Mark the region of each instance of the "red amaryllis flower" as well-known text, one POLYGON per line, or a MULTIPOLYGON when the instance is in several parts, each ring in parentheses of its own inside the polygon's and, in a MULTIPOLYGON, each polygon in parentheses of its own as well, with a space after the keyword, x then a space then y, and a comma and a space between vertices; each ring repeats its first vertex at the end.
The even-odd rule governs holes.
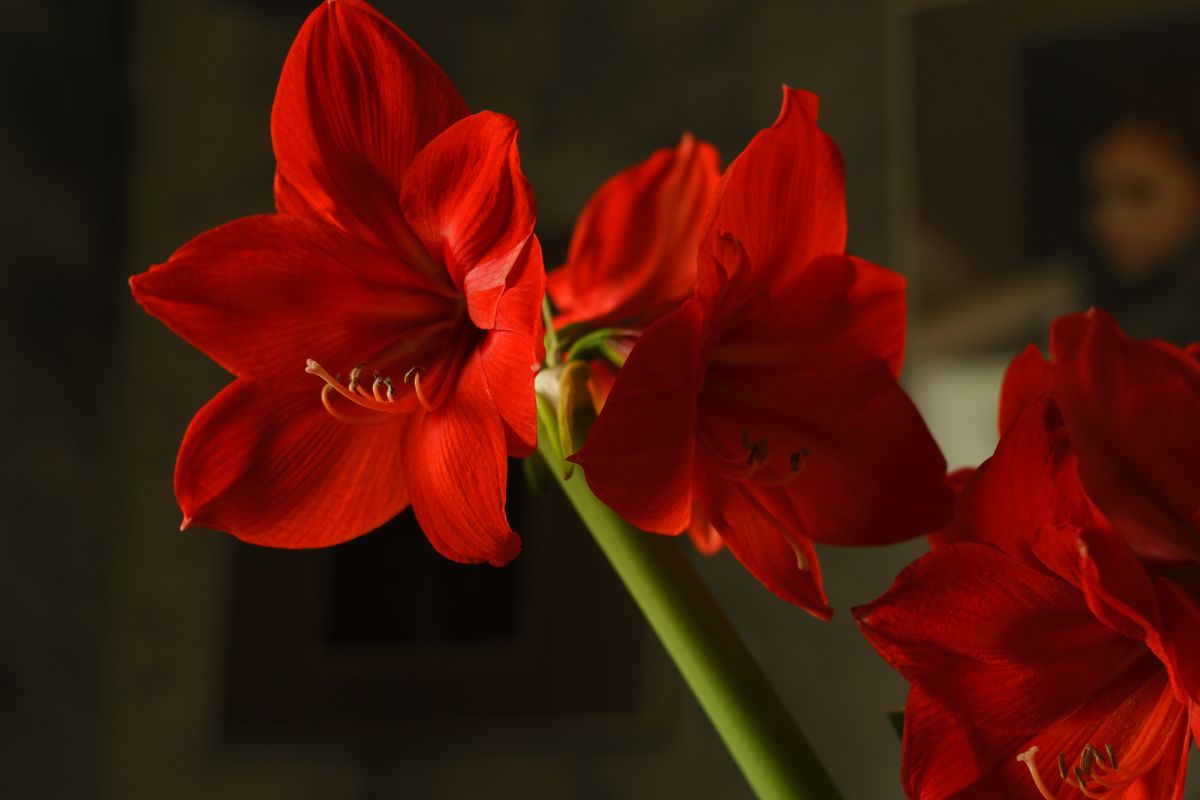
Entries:
POLYGON ((1002 439, 995 455, 979 469, 963 492, 958 518, 973 539, 935 548, 906 569, 881 599, 854 612, 864 633, 879 652, 911 682, 904 732, 903 778, 908 797, 929 800, 980 798, 1109 798, 1159 800, 1181 797, 1191 734, 1200 730, 1200 608, 1194 598, 1200 584, 1151 576, 1083 491, 1071 442, 1054 400, 1042 395, 1019 415, 1002 439))
POLYGON ((1137 341, 1126 338, 1108 313, 1095 311, 1061 317, 1052 324, 1049 362, 1032 346, 1014 360, 1005 377, 1001 400, 1002 431, 1037 395, 1052 391, 1061 409, 1071 442, 1079 456, 1081 478, 1089 495, 1141 557, 1162 565, 1200 562, 1200 365, 1193 352, 1159 341, 1137 341))
POLYGON ((272 115, 277 214, 240 219, 195 238, 164 263, 131 280, 135 296, 144 308, 238 377, 197 414, 186 433, 177 462, 175 488, 187 525, 221 528, 254 543, 285 547, 327 546, 370 531, 411 504, 423 529, 439 552, 456 561, 506 563, 520 548, 505 518, 506 457, 530 452, 536 435, 533 381, 540 343, 539 309, 544 280, 531 192, 519 166, 516 125, 508 118, 487 112, 471 115, 450 81, 424 52, 372 8, 356 0, 336 0, 322 4, 307 20, 286 59, 272 115))
POLYGON ((719 176, 717 151, 710 145, 685 134, 678 147, 658 149, 649 159, 614 176, 597 191, 582 212, 574 230, 566 264, 550 273, 546 288, 557 310, 556 327, 583 322, 597 328, 617 324, 641 328, 690 297, 696 284, 696 254, 704 220, 714 200, 719 176))
POLYGON ((690 525, 694 501, 736 557, 771 591, 823 618, 830 615, 812 542, 858 545, 891 543, 940 527, 950 516, 952 497, 944 485, 945 462, 915 408, 896 382, 903 351, 904 321, 903 278, 844 253, 846 228, 841 161, 834 144, 816 127, 816 97, 786 88, 782 111, 774 126, 759 133, 724 175, 717 209, 700 247, 697 295, 649 327, 634 346, 584 447, 571 459, 583 466, 592 491, 631 522, 650 531, 676 535, 690 525))
MULTIPOLYGON (((614 176, 597 191, 581 214, 573 233, 567 263, 549 274, 547 291, 559 311, 554 320, 556 328, 578 323, 597 328, 620 324, 623 344, 643 328, 693 295, 696 283, 697 255, 703 225, 715 201, 719 176, 717 149, 685 133, 678 147, 658 149, 649 159, 614 176)), ((595 412, 599 412, 616 378, 616 369, 605 359, 592 359, 590 385, 595 412)), ((710 556, 723 548, 719 537, 697 509, 688 531, 697 549, 710 556)))

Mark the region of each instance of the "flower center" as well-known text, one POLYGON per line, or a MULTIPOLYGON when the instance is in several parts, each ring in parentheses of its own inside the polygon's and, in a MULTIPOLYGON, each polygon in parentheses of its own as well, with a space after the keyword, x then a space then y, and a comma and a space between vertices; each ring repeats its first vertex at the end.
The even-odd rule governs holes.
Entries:
MULTIPOLYGON (((1111 797, 1128 783, 1129 779, 1119 767, 1115 753, 1111 745, 1105 745, 1103 751, 1089 743, 1082 748, 1077 764, 1069 764, 1062 752, 1057 756, 1057 768, 1064 786, 1075 789, 1087 798, 1095 799, 1111 797)), ((1025 764, 1038 790, 1046 800, 1060 800, 1060 795, 1051 792, 1044 780, 1036 763, 1037 745, 1016 756, 1017 760, 1025 764)))
POLYGON ((786 452, 786 461, 782 462, 778 458, 772 459, 769 437, 753 437, 749 429, 742 429, 740 448, 732 451, 706 433, 706 429, 701 427, 701 436, 713 459, 713 463, 722 477, 736 481, 748 481, 753 479, 756 484, 767 487, 784 485, 799 476, 807 462, 810 452, 807 446, 786 452))
POLYGON ((361 378, 366 366, 361 364, 351 370, 347 383, 343 384, 339 378, 332 375, 314 360, 309 359, 305 371, 321 378, 325 383, 321 390, 321 402, 332 417, 345 422, 358 423, 378 422, 386 419, 358 416, 351 416, 335 406, 335 394, 357 407, 385 414, 410 413, 421 407, 431 411, 435 408, 422 390, 420 378, 423 368, 414 366, 406 372, 403 381, 404 387, 411 387, 410 391, 398 390, 390 376, 383 376, 375 372, 369 391, 361 378))

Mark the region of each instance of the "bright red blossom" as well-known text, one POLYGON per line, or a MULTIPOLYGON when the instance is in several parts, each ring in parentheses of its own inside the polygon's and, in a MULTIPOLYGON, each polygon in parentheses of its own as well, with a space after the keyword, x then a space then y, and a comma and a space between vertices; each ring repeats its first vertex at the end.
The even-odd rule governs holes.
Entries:
POLYGON ((903 572, 887 595, 856 613, 867 639, 911 682, 904 739, 904 782, 910 798, 965 798, 1117 797, 1156 800, 1181 797, 1190 739, 1200 733, 1200 570, 1192 553, 1200 544, 1195 518, 1200 439, 1196 410, 1200 408, 1200 369, 1193 349, 1184 350, 1161 342, 1129 340, 1106 313, 1092 312, 1059 318, 1052 327, 1050 362, 1031 346, 1013 361, 1006 375, 1000 405, 1001 441, 994 456, 964 482, 955 522, 935 538, 936 549, 903 572))
POLYGON ((272 114, 272 138, 277 159, 276 214, 240 219, 195 238, 164 263, 132 279, 134 295, 144 308, 238 377, 196 415, 185 436, 176 468, 175 489, 188 525, 220 528, 254 543, 285 547, 327 546, 372 530, 411 504, 423 529, 439 552, 458 561, 504 564, 520 550, 504 514, 507 456, 529 454, 537 438, 533 383, 540 350, 540 306, 544 280, 532 195, 519 166, 516 123, 490 111, 471 115, 456 90, 434 62, 398 29, 360 0, 330 0, 313 12, 298 35, 284 66, 272 114))
POLYGON ((583 466, 591 490, 630 521, 650 531, 676 535, 690 526, 695 503, 736 557, 776 594, 824 618, 830 614, 812 542, 859 545, 895 542, 941 526, 950 517, 951 495, 943 484, 945 464, 915 408, 897 384, 904 339, 903 278, 845 253, 846 228, 841 161, 834 144, 816 126, 816 98, 787 88, 781 113, 774 126, 761 132, 723 175, 718 202, 700 245, 696 296, 648 327, 633 348, 584 447, 572 459, 583 466))
POLYGON ((555 327, 584 322, 595 328, 611 325, 642 328, 691 297, 696 283, 696 255, 704 221, 715 199, 719 177, 718 156, 714 147, 685 134, 677 147, 659 149, 648 160, 622 171, 604 184, 589 201, 578 220, 573 233, 566 264, 550 273, 546 289, 558 311, 555 327))

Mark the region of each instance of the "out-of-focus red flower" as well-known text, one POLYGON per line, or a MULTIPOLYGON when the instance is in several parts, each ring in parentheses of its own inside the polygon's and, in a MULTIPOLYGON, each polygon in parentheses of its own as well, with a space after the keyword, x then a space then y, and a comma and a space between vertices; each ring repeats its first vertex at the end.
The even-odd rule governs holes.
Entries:
POLYGON ((133 294, 145 309, 238 376, 191 422, 180 451, 174 480, 185 523, 227 530, 246 541, 281 547, 327 546, 372 530, 411 504, 424 531, 438 551, 457 561, 505 564, 521 546, 505 517, 506 456, 530 453, 537 437, 533 380, 539 356, 544 272, 535 236, 533 196, 519 166, 516 124, 490 111, 470 115, 458 92, 434 62, 397 28, 360 0, 330 0, 309 16, 285 60, 270 126, 276 157, 276 214, 240 219, 195 238, 164 263, 132 279, 133 294))
POLYGON ((703 223, 715 199, 719 174, 717 151, 710 145, 685 134, 677 147, 660 149, 644 162, 624 170, 606 182, 589 201, 575 225, 566 264, 550 272, 547 290, 556 308, 555 327, 582 322, 596 328, 615 325, 640 329, 691 297, 696 283, 696 256, 703 223))
POLYGON ((1142 558, 1161 565, 1200 562, 1200 365, 1193 352, 1159 341, 1138 341, 1127 338, 1108 313, 1094 311, 1064 316, 1052 324, 1049 362, 1032 346, 1015 359, 1006 374, 1001 397, 1001 430, 1005 430, 1029 403, 1044 393, 1052 393, 1061 409, 1071 443, 1079 457, 1081 478, 1089 496, 1142 558))
POLYGON ((1200 730, 1200 612, 1191 590, 1164 576, 1152 577, 1084 492, 1071 440, 1053 398, 1041 395, 1012 420, 994 456, 980 468, 963 491, 958 518, 973 539, 938 547, 906 569, 882 598, 854 612, 863 631, 879 653, 911 682, 904 734, 903 781, 909 798, 1113 798, 1166 800, 1181 797, 1191 736, 1200 730))
POLYGON ((945 462, 912 403, 897 384, 904 340, 904 294, 902 277, 844 253, 846 229, 842 167, 835 145, 816 125, 816 97, 786 88, 781 114, 773 126, 759 133, 723 176, 720 200, 700 246, 697 295, 647 328, 633 348, 583 448, 571 458, 583 466, 592 491, 631 522, 650 531, 676 535, 689 527, 695 502, 732 552, 767 588, 823 618, 831 614, 821 582, 813 541, 847 545, 884 544, 934 530, 950 519, 952 496, 944 484, 945 462))

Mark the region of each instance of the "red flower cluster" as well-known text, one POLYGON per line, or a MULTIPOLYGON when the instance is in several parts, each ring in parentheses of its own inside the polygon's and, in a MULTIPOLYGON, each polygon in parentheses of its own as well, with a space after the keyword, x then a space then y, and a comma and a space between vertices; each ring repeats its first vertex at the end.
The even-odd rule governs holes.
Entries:
POLYGON ((1006 377, 1001 405, 1002 438, 995 454, 965 483, 954 522, 930 552, 906 569, 886 595, 855 613, 868 640, 911 683, 904 730, 904 784, 909 797, 930 800, 946 798, 1181 798, 1191 737, 1200 735, 1200 410, 1200 365, 1192 354, 1160 342, 1130 341, 1103 312, 1061 318, 1052 326, 1051 363, 1032 347, 1014 361, 1006 377))
POLYGON ((191 422, 179 454, 174 485, 188 525, 221 528, 254 543, 285 547, 325 546, 368 532, 412 504, 421 526, 439 552, 457 561, 505 564, 521 547, 505 516, 507 457, 528 455, 537 439, 533 381, 541 355, 540 307, 545 277, 534 225, 534 199, 519 166, 516 123, 490 111, 471 115, 457 91, 435 63, 397 28, 359 0, 325 2, 307 19, 286 60, 273 109, 271 131, 277 161, 275 214, 240 219, 195 238, 166 262, 131 280, 134 294, 143 307, 238 377, 191 422))
MULTIPOLYGON (((845 545, 887 544, 915 536, 947 522, 952 502, 944 483, 945 463, 917 411, 897 383, 904 342, 904 285, 902 277, 845 253, 846 222, 841 159, 832 141, 816 126, 817 102, 812 94, 788 89, 776 124, 759 133, 723 175, 702 233, 693 236, 706 198, 698 191, 680 221, 637 213, 635 203, 652 206, 652 196, 678 193, 677 188, 633 192, 624 209, 609 236, 620 235, 645 216, 644 238, 660 226, 688 232, 678 240, 697 241, 694 296, 648 326, 635 343, 583 448, 570 459, 581 465, 594 493, 635 525, 667 535, 710 525, 739 560, 774 593, 822 618, 830 615, 813 541, 845 545)), ((625 294, 618 269, 587 269, 607 284, 591 291, 606 297, 605 308, 621 308, 621 318, 646 320, 669 304, 663 295, 642 291, 645 281, 634 280, 625 294)), ((584 280, 585 270, 572 262, 561 286, 584 280)), ((582 236, 597 237, 594 209, 588 209, 582 236)), ((686 270, 677 254, 668 261, 681 274, 686 270)))
MULTIPOLYGON (((323 3, 305 23, 284 65, 272 117, 278 213, 239 220, 200 236, 131 283, 141 305, 238 377, 194 418, 179 453, 175 482, 185 524, 222 528, 255 543, 289 547, 330 545, 375 528, 410 504, 437 550, 458 561, 504 564, 520 549, 504 515, 507 457, 529 455, 537 437, 533 381, 542 354, 540 309, 545 282, 530 190, 518 163, 515 123, 489 111, 471 116, 447 77, 408 37, 359 0, 323 3)), ((561 327, 613 336, 620 358, 593 363, 592 392, 600 414, 588 442, 575 456, 595 492, 633 523, 663 534, 689 530, 706 553, 726 545, 772 591, 822 617, 830 615, 812 542, 859 545, 895 542, 946 523, 951 504, 941 455, 896 379, 903 352, 904 294, 901 277, 845 253, 846 224, 840 155, 816 123, 816 97, 787 89, 780 118, 720 175, 716 149, 689 136, 603 185, 580 218, 566 264, 549 283, 561 327)))
MULTIPOLYGON (((983 467, 946 478, 944 459, 898 379, 904 348, 903 278, 847 253, 843 176, 839 151, 818 126, 815 96, 785 88, 781 113, 721 174, 716 149, 689 136, 606 182, 579 218, 566 262, 548 284, 570 359, 590 358, 590 390, 598 415, 575 461, 595 494, 631 522, 653 533, 689 533, 705 553, 726 546, 769 590, 821 618, 831 615, 813 543, 877 546, 933 531, 934 549, 904 571, 886 595, 855 613, 867 638, 911 683, 904 734, 904 786, 912 798, 1180 798, 1187 754, 1200 724, 1200 350, 1128 340, 1104 313, 1067 316, 1053 325, 1050 362, 1032 347, 1014 361, 1002 388, 1000 445, 983 467)), ((534 377, 542 361, 544 273, 531 190, 520 169, 515 122, 490 111, 471 115, 447 76, 412 41, 361 0, 329 0, 309 17, 286 59, 272 115, 277 213, 240 219, 199 236, 131 283, 142 306, 237 377, 191 421, 179 454, 174 483, 185 523, 223 529, 251 542, 284 547, 327 546, 369 531, 410 505, 435 548, 456 561, 507 564, 521 547, 505 516, 507 458, 531 454, 537 435, 534 377)), ((585 363, 549 366, 574 399, 585 363)))

